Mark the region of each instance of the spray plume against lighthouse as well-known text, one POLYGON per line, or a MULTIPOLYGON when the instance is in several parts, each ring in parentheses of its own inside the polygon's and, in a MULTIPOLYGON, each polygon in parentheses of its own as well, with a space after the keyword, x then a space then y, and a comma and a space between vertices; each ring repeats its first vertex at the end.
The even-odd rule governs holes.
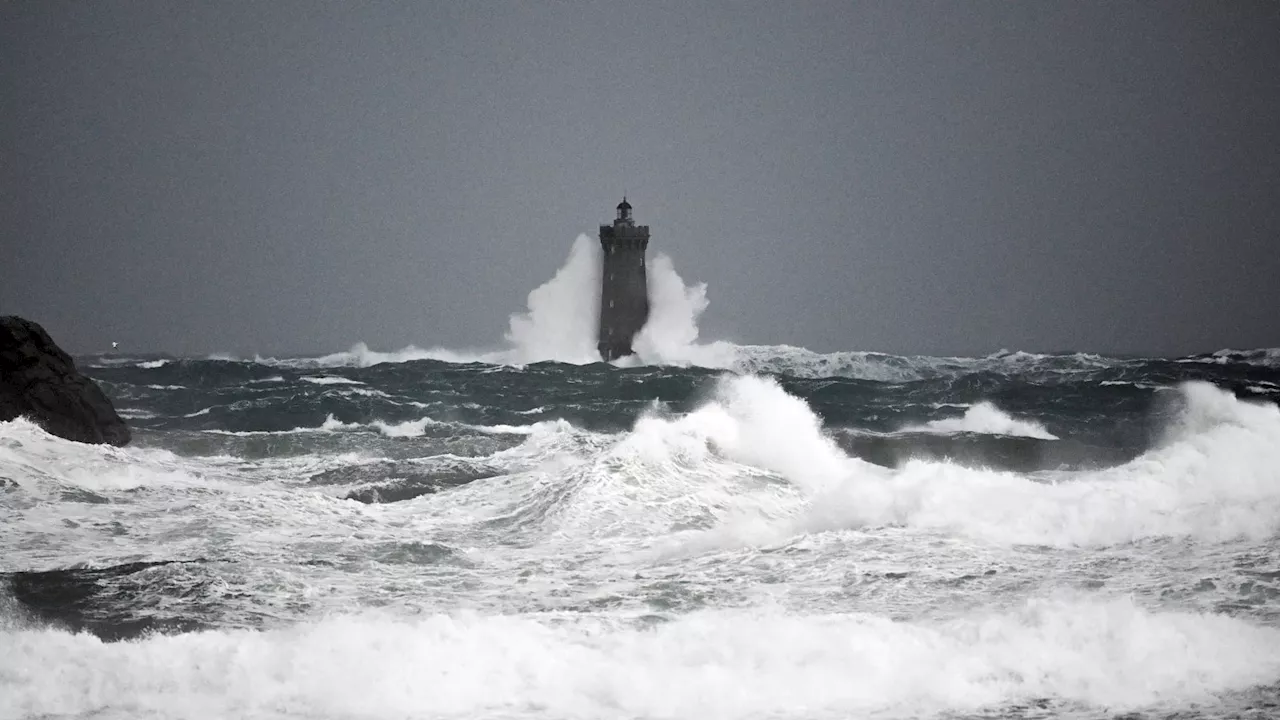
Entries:
POLYGON ((600 225, 599 235, 603 253, 602 287, 600 297, 598 348, 602 360, 609 361, 633 354, 632 339, 644 326, 649 316, 649 303, 645 264, 645 253, 649 239, 649 226, 636 226, 631 215, 632 206, 624 198, 617 208, 617 215, 612 225, 600 225))

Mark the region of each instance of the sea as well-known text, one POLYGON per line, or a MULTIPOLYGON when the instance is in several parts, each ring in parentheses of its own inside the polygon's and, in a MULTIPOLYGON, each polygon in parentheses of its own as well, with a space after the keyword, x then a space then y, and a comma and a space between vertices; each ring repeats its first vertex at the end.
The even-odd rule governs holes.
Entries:
POLYGON ((54 438, 24 418, 0 424, 0 718, 380 718, 609 719, 1062 718, 1128 720, 1280 717, 1280 349, 1225 350, 1172 358, 1004 350, 977 357, 902 356, 861 350, 832 352, 698 339, 706 286, 685 284, 665 255, 650 260, 651 318, 631 357, 608 365, 592 358, 597 251, 584 235, 554 278, 533 291, 495 350, 353 348, 316 357, 84 353, 76 364, 105 390, 135 435, 123 449, 54 438))

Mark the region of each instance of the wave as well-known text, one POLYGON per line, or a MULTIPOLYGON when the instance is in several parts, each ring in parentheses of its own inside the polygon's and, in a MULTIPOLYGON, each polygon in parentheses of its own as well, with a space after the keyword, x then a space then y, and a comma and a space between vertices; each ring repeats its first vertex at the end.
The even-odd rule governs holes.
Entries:
POLYGON ((246 437, 268 435, 285 435, 307 433, 331 433, 343 431, 357 430, 368 426, 361 423, 348 423, 337 419, 331 412, 320 425, 313 427, 301 426, 286 430, 257 430, 235 431, 216 429, 206 429, 201 432, 214 434, 246 437))
POLYGON ((123 366, 128 366, 146 368, 157 368, 176 360, 171 357, 158 357, 154 354, 139 356, 127 356, 112 354, 92 354, 87 356, 87 366, 97 368, 109 368, 123 366))
POLYGON ((1180 359, 1178 362, 1192 363, 1227 364, 1237 363, 1269 368, 1280 368, 1280 348, 1259 348, 1248 350, 1222 349, 1207 355, 1198 355, 1180 359))
MULTIPOLYGON (((1002 351, 978 357, 902 355, 871 351, 840 351, 823 353, 796 346, 739 344, 723 340, 687 343, 654 339, 654 331, 642 332, 634 342, 637 354, 614 361, 612 365, 625 368, 647 366, 694 367, 748 374, 775 374, 801 378, 842 378, 890 383, 904 383, 953 378, 980 373, 1057 380, 1091 380, 1101 372, 1141 371, 1144 363, 1165 361, 1149 358, 1120 358, 1087 353, 1043 353, 1002 351)), ((423 348, 413 345, 390 351, 375 350, 359 341, 346 350, 315 357, 275 357, 258 355, 238 359, 227 356, 220 360, 307 371, 340 368, 366 368, 378 365, 425 361, 519 367, 540 361, 580 365, 601 362, 593 351, 541 352, 511 348, 496 350, 458 350, 439 347, 423 348)), ((1280 368, 1280 360, 1263 356, 1248 361, 1232 356, 1169 359, 1184 366, 1254 366, 1262 368, 1280 368)), ((1143 382, 1104 376, 1096 382, 1102 386, 1129 386, 1150 390, 1166 387, 1162 382, 1143 382)), ((661 314, 661 306, 655 305, 655 317, 679 316, 686 311, 678 308, 667 315, 661 314)), ((263 383, 284 381, 280 375, 246 382, 263 383)), ((1231 351, 1245 357, 1274 351, 1231 351)), ((574 346, 581 349, 592 336, 581 335, 574 346)), ((685 288, 686 297, 697 295, 701 290, 685 288)), ((675 329, 673 337, 680 338, 684 331, 675 329)), ((1268 392, 1264 383, 1257 392, 1268 392)))
POLYGON ((902 428, 903 432, 959 433, 963 432, 1024 437, 1056 441, 1058 437, 1050 433, 1039 423, 1033 421, 1015 418, 1003 412, 992 403, 984 401, 976 404, 966 410, 963 416, 956 418, 947 418, 931 421, 921 425, 913 425, 902 428))
MULTIPOLYGON (((718 379, 709 400, 680 416, 655 407, 642 414, 629 431, 613 435, 591 434, 560 418, 523 425, 480 425, 424 418, 400 422, 347 423, 330 416, 319 427, 297 428, 283 433, 375 432, 389 438, 413 438, 436 433, 526 436, 523 442, 488 458, 508 473, 559 457, 544 471, 456 488, 444 502, 470 509, 500 507, 512 518, 535 518, 524 525, 573 537, 621 535, 651 539, 662 553, 785 543, 803 534, 895 525, 923 532, 946 532, 1003 545, 1029 544, 1062 547, 1109 545, 1153 537, 1188 536, 1210 541, 1270 538, 1280 527, 1280 408, 1241 400, 1207 383, 1185 383, 1170 393, 1182 407, 1157 444, 1139 455, 1118 456, 1110 467, 1049 471, 1004 471, 934 458, 902 457, 892 468, 848 453, 859 445, 831 432, 807 403, 767 377, 726 375, 718 379)), ((959 418, 935 421, 928 433, 988 433, 1042 443, 1055 437, 1038 425, 978 403, 959 418)), ((1035 454, 1035 447, 1009 450, 1035 454)))
POLYGON ((562 420, 543 421, 526 425, 512 425, 506 424, 482 425, 436 420, 429 417, 397 423, 388 423, 381 421, 374 421, 366 425, 354 424, 345 425, 345 428, 366 427, 373 428, 387 437, 419 437, 425 434, 427 427, 440 427, 460 429, 487 434, 533 435, 543 428, 569 428, 569 424, 562 420))
MULTIPOLYGON (((809 487, 812 505, 799 526, 810 530, 872 523, 944 528, 996 542, 1045 544, 1061 546, 1123 543, 1142 537, 1188 535, 1216 541, 1237 537, 1264 538, 1273 535, 1280 524, 1280 408, 1244 402, 1206 383, 1186 383, 1179 390, 1183 409, 1161 445, 1118 467, 1093 472, 1054 474, 1042 478, 961 467, 947 463, 914 461, 889 474, 852 463, 802 425, 807 434, 803 455, 792 448, 760 458, 761 464, 809 487), (822 463, 808 463, 804 457, 822 455, 822 463)), ((777 386, 750 389, 771 403, 776 401, 777 386)), ((746 422, 760 422, 760 418, 748 414, 746 422)))
MULTIPOLYGON (((651 333, 641 332, 635 344, 637 354, 612 362, 617 367, 661 366, 726 370, 743 374, 778 374, 801 378, 822 378, 835 377, 893 383, 904 383, 988 372, 1004 375, 1039 374, 1066 376, 1091 373, 1136 362, 1083 353, 1057 355, 1030 353, 1001 353, 980 357, 936 356, 907 356, 867 351, 844 351, 821 353, 791 345, 741 345, 725 341, 686 344, 655 339, 651 333)), ((429 360, 459 364, 477 363, 513 367, 546 361, 580 365, 601 362, 598 356, 584 352, 540 354, 513 350, 474 351, 439 348, 425 349, 412 345, 393 351, 375 351, 360 341, 347 350, 319 357, 283 358, 256 356, 247 362, 294 369, 365 368, 377 365, 429 360)))
MULTIPOLYGON (((500 501, 484 495, 497 491, 483 482, 451 490, 449 503, 503 505, 512 516, 533 513, 547 522, 568 523, 556 531, 593 535, 624 534, 653 539, 663 552, 781 543, 807 533, 890 526, 956 534, 999 544, 1029 544, 1061 547, 1109 545, 1153 537, 1188 536, 1210 541, 1270 538, 1280 526, 1280 407, 1243 401, 1207 383, 1189 382, 1170 393, 1182 407, 1161 440, 1146 452, 1111 467, 1074 471, 1013 472, 916 457, 889 468, 848 454, 809 405, 766 377, 727 375, 718 379, 709 400, 680 416, 656 408, 644 413, 629 431, 616 435, 591 435, 560 418, 526 425, 477 425, 424 418, 401 422, 342 422, 331 414, 317 427, 297 427, 282 434, 372 432, 398 439, 437 433, 527 437, 492 457, 500 467, 526 467, 559 456, 567 463, 504 482, 500 501)), ((166 484, 201 485, 208 481, 172 455, 153 467, 133 467, 125 449, 84 448, 52 438, 23 420, 0 425, 6 438, 18 438, 20 446, 0 445, 0 466, 20 482, 69 483, 95 491, 139 487, 164 474, 166 484)), ((1024 421, 997 414, 1001 431, 1017 430, 1033 441, 1038 430, 1017 425, 1024 421)), ((972 407, 958 427, 967 431, 988 425, 974 425, 972 407)), ((272 435, 276 432, 203 430, 234 435, 272 435)))
POLYGON ((415 361, 440 359, 450 362, 465 362, 457 357, 437 357, 437 352, 420 349, 412 344, 396 351, 383 352, 371 350, 364 342, 358 342, 348 350, 317 357, 280 358, 255 355, 250 362, 276 367, 304 370, 349 367, 363 368, 386 363, 402 363, 415 361))
MULTIPOLYGON (((630 431, 593 456, 575 448, 572 462, 554 475, 530 476, 522 491, 503 484, 509 513, 535 512, 569 535, 636 535, 654 539, 658 554, 695 552, 744 546, 779 545, 805 534, 897 525, 918 532, 946 532, 1002 545, 1026 544, 1061 547, 1112 545, 1154 537, 1188 536, 1210 541, 1270 538, 1280 529, 1280 408, 1246 402, 1205 383, 1186 383, 1177 391, 1184 407, 1160 444, 1128 462, 1101 470, 1030 473, 1005 472, 933 460, 909 460, 895 470, 846 455, 809 406, 767 377, 730 376, 720 379, 711 401, 678 418, 649 412, 630 431)), ((491 506, 490 488, 483 483, 458 490, 455 502, 491 506)))
POLYGON ((0 422, 0 472, 25 490, 37 492, 62 489, 69 486, 91 491, 127 491, 158 484, 191 486, 200 484, 200 480, 183 467, 178 457, 164 450, 114 447, 73 442, 51 435, 39 426, 22 417, 11 421, 0 422))
POLYGON ((657 625, 615 616, 493 616, 462 612, 410 620, 373 613, 331 617, 277 630, 212 630, 113 643, 45 628, 0 627, 0 716, 92 715, 96 717, 177 716, 333 717, 428 715, 439 717, 779 717, 836 718, 852 714, 903 717, 993 709, 1029 703, 1098 707, 1114 712, 1193 702, 1214 703, 1217 695, 1275 681, 1280 674, 1280 632, 1224 616, 1143 610, 1128 599, 1036 599, 1013 609, 937 622, 901 622, 866 614, 795 615, 772 608, 697 611, 657 625))
MULTIPOLYGON (((427 428, 441 428, 456 429, 485 434, 530 435, 536 433, 540 427, 568 426, 564 420, 543 421, 526 425, 512 425, 506 424, 482 425, 438 420, 427 417, 395 423, 377 420, 366 423, 341 421, 330 413, 319 426, 301 426, 286 430, 259 430, 233 431, 217 429, 203 429, 204 433, 237 436, 286 435, 308 433, 330 433, 360 431, 375 431, 387 437, 399 438, 420 437, 427 434, 427 428)), ((191 417, 204 414, 206 410, 183 417, 191 417)))
POLYGON ((335 376, 304 376, 299 378, 301 381, 319 385, 363 385, 365 383, 347 378, 335 376))

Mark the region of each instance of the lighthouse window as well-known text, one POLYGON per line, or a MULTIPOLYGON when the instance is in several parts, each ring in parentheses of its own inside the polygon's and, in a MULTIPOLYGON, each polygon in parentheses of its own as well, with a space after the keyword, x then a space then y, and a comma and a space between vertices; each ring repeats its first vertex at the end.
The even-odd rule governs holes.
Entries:
POLYGON ((614 302, 615 301, 611 300, 609 302, 609 307, 612 308, 614 307, 614 302))

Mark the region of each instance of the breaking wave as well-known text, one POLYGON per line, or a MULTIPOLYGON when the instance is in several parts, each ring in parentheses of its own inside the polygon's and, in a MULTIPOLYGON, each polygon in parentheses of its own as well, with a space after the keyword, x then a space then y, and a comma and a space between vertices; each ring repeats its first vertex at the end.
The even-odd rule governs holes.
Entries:
POLYGON ((976 404, 966 410, 963 416, 956 418, 947 418, 931 421, 922 425, 912 425, 904 427, 902 431, 915 432, 957 433, 962 432, 1015 436, 1051 440, 1057 440, 1057 436, 1050 433, 1040 423, 1011 417, 989 402, 984 401, 976 404))
POLYGON ((1037 600, 1010 611, 940 622, 896 622, 869 614, 793 615, 767 609, 702 611, 645 629, 620 618, 539 619, 515 616, 437 615, 414 621, 375 615, 344 616, 273 631, 210 631, 106 645, 92 636, 37 629, 4 629, 0 676, 14 679, 0 703, 0 716, 60 715, 225 717, 367 716, 506 717, 777 717, 810 707, 823 719, 866 713, 896 718, 1015 705, 1045 698, 1121 710, 1213 699, 1213 695, 1266 682, 1280 673, 1280 632, 1226 617, 1184 613, 1151 613, 1122 600, 1037 600))
MULTIPOLYGON (((678 507, 678 497, 701 498, 689 508, 690 517, 662 517, 660 524, 689 527, 709 511, 718 519, 713 527, 676 534, 662 544, 671 551, 781 544, 803 534, 869 527, 897 526, 954 533, 1004 545, 1028 544, 1061 547, 1126 543, 1148 537, 1191 536, 1210 541, 1271 538, 1280 526, 1280 408, 1243 402, 1208 384, 1188 383, 1180 391, 1185 408, 1164 442, 1124 465, 1097 471, 1024 474, 961 466, 947 462, 914 460, 892 470, 844 454, 806 403, 782 390, 774 380, 747 376, 722 379, 712 401, 680 418, 644 417, 601 463, 633 457, 626 475, 646 478, 626 508, 590 506, 579 515, 643 517, 654 507, 678 507), (764 485, 725 462, 784 478, 787 486, 764 485)), ((612 482, 603 470, 595 475, 599 483, 612 482)), ((625 493, 606 492, 610 504, 625 493)))

